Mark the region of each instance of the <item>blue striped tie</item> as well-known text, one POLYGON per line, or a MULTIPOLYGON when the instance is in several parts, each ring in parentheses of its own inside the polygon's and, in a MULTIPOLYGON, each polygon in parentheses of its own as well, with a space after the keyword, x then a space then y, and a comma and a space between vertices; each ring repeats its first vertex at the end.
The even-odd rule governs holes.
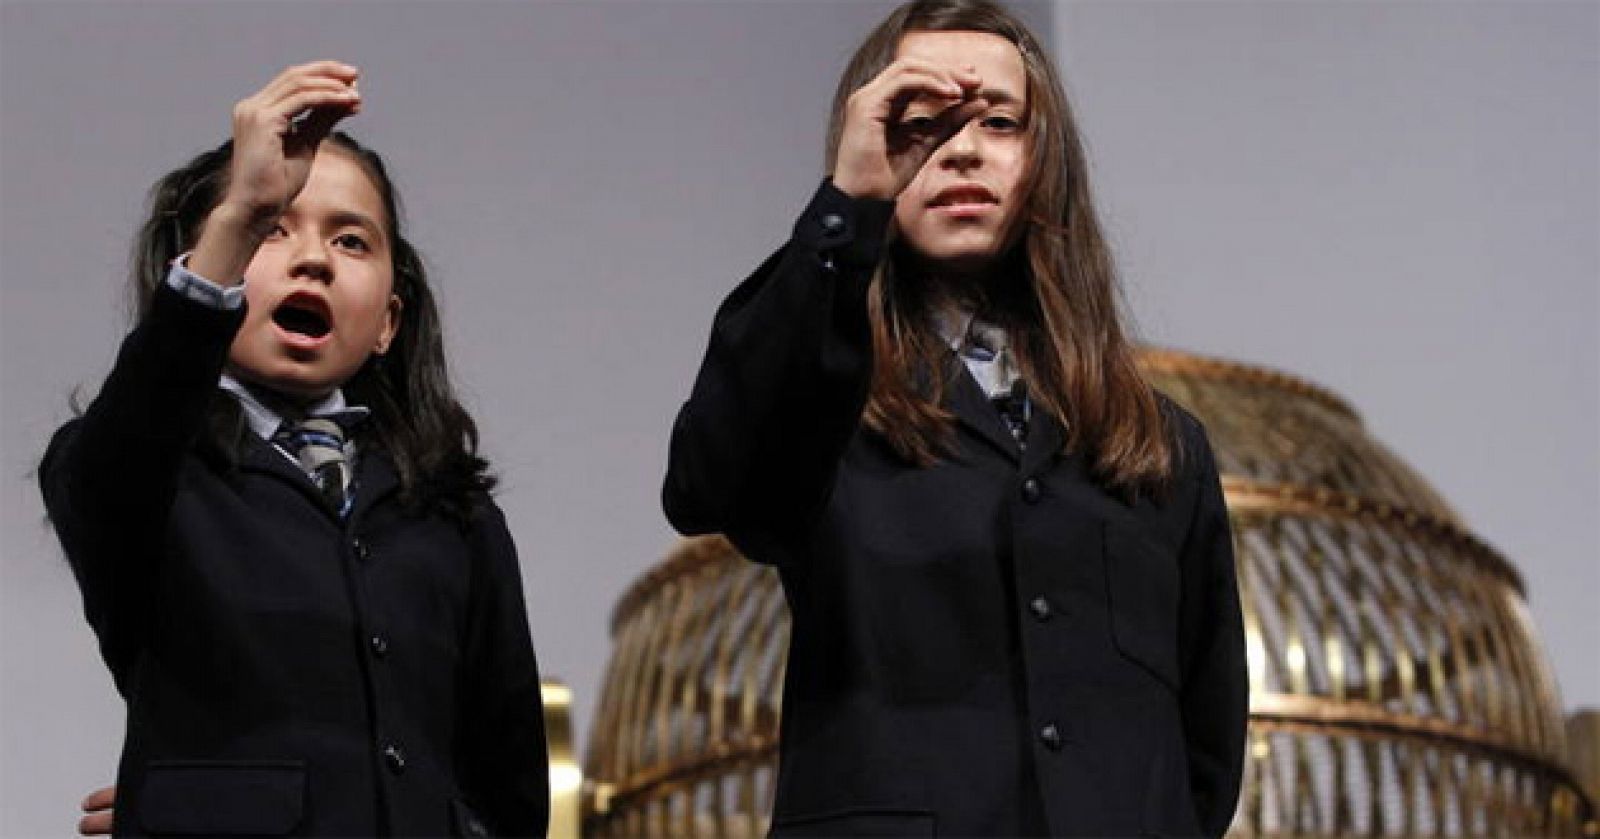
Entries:
POLYGON ((323 417, 310 417, 296 424, 286 422, 274 436, 274 442, 294 457, 331 506, 342 517, 348 514, 351 504, 349 489, 351 474, 344 450, 344 431, 336 421, 323 417))

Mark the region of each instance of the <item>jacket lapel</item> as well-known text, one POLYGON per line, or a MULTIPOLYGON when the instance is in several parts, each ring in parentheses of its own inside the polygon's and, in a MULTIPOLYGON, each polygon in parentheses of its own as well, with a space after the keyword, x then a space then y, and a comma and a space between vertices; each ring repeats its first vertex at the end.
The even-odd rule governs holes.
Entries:
POLYGON ((385 452, 372 445, 362 446, 357 458, 355 479, 353 485, 355 496, 349 517, 350 521, 357 521, 380 500, 398 488, 398 475, 391 459, 385 452))
POLYGON ((946 372, 944 407, 955 415, 958 422, 1015 462, 1021 459, 1022 453, 996 408, 989 400, 959 357, 951 352, 946 372))
MULTIPOLYGON (((333 518, 338 519, 337 511, 332 509, 308 475, 288 458, 275 446, 252 433, 244 433, 243 438, 243 449, 240 459, 240 469, 266 473, 293 485, 333 518)), ((390 458, 376 447, 369 444, 360 447, 357 457, 355 478, 352 487, 355 497, 349 518, 353 520, 398 486, 398 476, 390 458)))
POLYGON ((1043 466, 1062 454, 1063 447, 1065 440, 1063 427, 1060 421, 1047 411, 1042 410, 1035 403, 1028 422, 1026 438, 1026 448, 1022 455, 1022 472, 1027 475, 1035 474, 1043 466))
POLYGON ((267 473, 296 487, 320 508, 327 510, 330 514, 334 513, 308 475, 294 463, 277 447, 253 433, 247 432, 241 435, 242 449, 239 465, 242 470, 267 473))
POLYGON ((1028 422, 1025 450, 1017 445, 999 412, 991 402, 958 356, 952 353, 946 374, 944 407, 952 412, 960 423, 993 447, 1021 466, 1023 472, 1031 474, 1063 453, 1065 430, 1059 419, 1035 405, 1028 422))

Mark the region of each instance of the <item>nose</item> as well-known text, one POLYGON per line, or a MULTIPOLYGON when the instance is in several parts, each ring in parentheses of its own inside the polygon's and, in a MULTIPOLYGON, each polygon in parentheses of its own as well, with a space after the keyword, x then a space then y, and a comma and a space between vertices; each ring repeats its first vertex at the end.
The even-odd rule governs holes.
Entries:
POLYGON ((290 277, 303 278, 330 284, 333 279, 333 270, 327 244, 321 237, 313 235, 298 236, 293 251, 289 271, 290 277))
POLYGON ((981 166, 983 157, 982 152, 982 141, 977 118, 969 121, 944 143, 940 150, 940 165, 945 168, 960 171, 967 171, 981 166))

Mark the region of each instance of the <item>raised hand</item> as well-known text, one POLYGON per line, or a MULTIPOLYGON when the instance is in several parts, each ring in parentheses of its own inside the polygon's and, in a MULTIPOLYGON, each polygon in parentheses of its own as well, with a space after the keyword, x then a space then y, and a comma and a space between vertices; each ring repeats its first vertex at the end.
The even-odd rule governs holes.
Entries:
POLYGON ((893 200, 905 189, 935 150, 989 105, 977 94, 981 81, 972 68, 948 68, 921 59, 902 57, 893 62, 871 81, 854 92, 847 100, 832 180, 837 188, 853 197, 893 200))
POLYGON ((235 283, 257 248, 306 183, 318 145, 340 120, 361 110, 361 96, 355 85, 359 72, 355 67, 335 61, 319 61, 287 68, 255 94, 237 103, 233 111, 233 152, 227 191, 208 219, 190 263, 191 270, 217 283, 235 283))

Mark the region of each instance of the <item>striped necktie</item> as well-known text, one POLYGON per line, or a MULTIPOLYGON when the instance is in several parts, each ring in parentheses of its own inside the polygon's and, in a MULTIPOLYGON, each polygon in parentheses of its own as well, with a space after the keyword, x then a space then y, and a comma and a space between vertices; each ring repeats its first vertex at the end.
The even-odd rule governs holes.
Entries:
POLYGON ((970 322, 962 354, 983 364, 991 365, 980 381, 1018 446, 1025 448, 1027 426, 1031 411, 1025 388, 1014 363, 1005 331, 1002 327, 982 321, 975 317, 970 322))
POLYGON ((274 436, 273 441, 294 457, 331 506, 342 518, 349 512, 351 501, 349 490, 352 476, 344 450, 345 437, 342 427, 330 417, 309 417, 296 424, 285 422, 274 436))

